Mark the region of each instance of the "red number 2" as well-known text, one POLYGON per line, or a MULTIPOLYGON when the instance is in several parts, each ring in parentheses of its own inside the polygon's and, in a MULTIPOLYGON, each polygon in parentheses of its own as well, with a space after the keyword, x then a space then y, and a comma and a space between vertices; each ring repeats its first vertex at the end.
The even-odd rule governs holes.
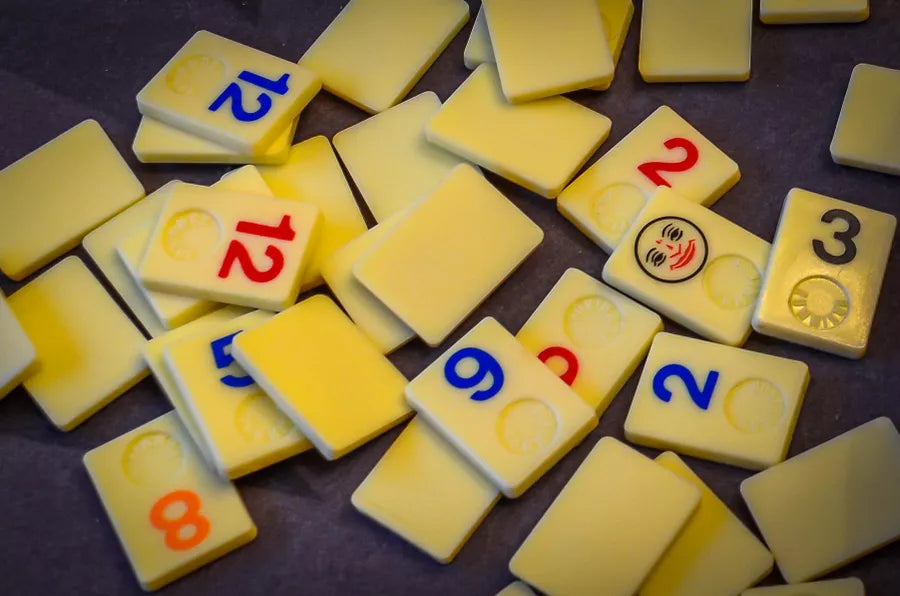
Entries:
MULTIPOLYGON (((230 242, 218 274, 219 278, 228 278, 235 261, 239 264, 246 277, 255 283, 266 283, 275 279, 282 272, 285 263, 284 254, 277 247, 270 245, 266 248, 264 253, 272 262, 268 269, 260 270, 254 264, 247 248, 240 240, 235 239, 230 242)), ((239 221, 236 227, 237 232, 280 240, 289 241, 294 240, 295 232, 290 225, 290 215, 284 215, 278 226, 271 226, 253 222, 239 221)))
POLYGON ((566 361, 567 366, 566 371, 560 375, 560 379, 568 385, 571 386, 575 380, 579 371, 579 363, 575 354, 566 348, 559 346, 554 346, 544 349, 538 356, 540 361, 546 363, 550 358, 557 357, 561 358, 566 361))
POLYGON ((689 170, 698 162, 699 156, 699 151, 695 145, 687 139, 679 137, 665 140, 664 145, 667 149, 673 150, 680 148, 685 151, 685 156, 680 162, 667 162, 657 161, 644 163, 638 166, 638 170, 642 173, 657 186, 662 186, 671 187, 670 183, 660 175, 660 172, 683 172, 689 170))

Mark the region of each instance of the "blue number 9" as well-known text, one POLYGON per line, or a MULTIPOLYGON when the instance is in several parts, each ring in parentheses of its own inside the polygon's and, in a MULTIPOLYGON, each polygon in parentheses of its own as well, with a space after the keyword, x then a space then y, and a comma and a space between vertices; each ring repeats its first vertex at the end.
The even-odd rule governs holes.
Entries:
POLYGON ((490 375, 492 382, 489 388, 476 391, 470 396, 473 401, 485 401, 497 395, 501 390, 504 384, 504 375, 502 367, 497 360, 484 350, 472 347, 466 347, 453 354, 445 364, 444 373, 446 380, 454 387, 460 389, 469 389, 479 385, 490 375), (458 364, 465 359, 474 359, 478 366, 477 370, 471 376, 463 377, 457 371, 458 364))
MULTIPOLYGON (((215 340, 211 342, 210 346, 217 369, 224 369, 231 365, 234 361, 233 356, 225 350, 231 346, 236 335, 241 332, 237 332, 215 340)), ((228 387, 237 388, 247 387, 255 383, 249 375, 239 376, 228 374, 220 378, 221 382, 228 387)))

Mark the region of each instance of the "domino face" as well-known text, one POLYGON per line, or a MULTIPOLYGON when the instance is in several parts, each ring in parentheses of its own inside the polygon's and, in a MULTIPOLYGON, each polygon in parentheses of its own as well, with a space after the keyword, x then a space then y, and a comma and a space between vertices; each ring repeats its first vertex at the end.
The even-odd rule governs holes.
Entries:
POLYGON ((896 227, 896 218, 891 215, 799 189, 792 189, 786 198, 761 294, 753 318, 753 326, 758 332, 850 358, 862 358, 867 346, 896 227))
POLYGON ((137 104, 141 114, 183 131, 209 140, 239 152, 252 154, 264 152, 290 124, 321 88, 321 82, 313 72, 298 65, 203 30, 196 33, 137 95, 137 104))
POLYGON ((826 23, 859 22, 867 20, 869 16, 869 0, 760 0, 760 20, 767 24, 826 23))
POLYGON ((429 141, 470 161, 547 198, 555 198, 563 188, 608 136, 611 124, 608 118, 564 97, 553 97, 517 105, 509 104, 503 94, 496 66, 484 64, 476 69, 451 96, 427 126, 426 134, 429 141))
POLYGON ((260 199, 259 195, 236 193, 181 183, 175 187, 162 210, 139 269, 140 277, 148 289, 156 290, 271 310, 280 310, 294 303, 299 292, 300 277, 319 224, 318 208, 293 201, 277 199, 260 199))
POLYGON ((626 438, 632 442, 752 469, 763 469, 784 460, 809 380, 808 368, 804 363, 662 332, 655 338, 625 423, 626 438))
POLYGON ((749 335, 751 318, 770 251, 768 243, 702 206, 681 197, 667 188, 661 188, 640 214, 604 266, 602 279, 614 287, 708 339, 731 345, 742 345, 749 335))
POLYGON ((155 590, 253 540, 257 531, 233 485, 217 477, 207 467, 173 411, 86 453, 84 463, 140 584, 146 590, 155 590))
POLYGON ((622 595, 637 593, 644 579, 697 509, 700 499, 699 489, 656 464, 641 454, 611 437, 601 438, 512 558, 509 568, 513 574, 545 593, 581 595, 599 594, 622 595))
POLYGON ((0 270, 14 280, 21 280, 77 245, 85 234, 144 196, 144 189, 99 124, 93 120, 86 120, 0 171, 0 252, 0 270), (78 209, 71 208, 72 201, 77 201, 78 209))
POLYGON ((515 336, 526 348, 558 373, 561 378, 601 416, 624 383, 632 374, 649 349, 652 339, 663 327, 661 317, 576 268, 567 270, 548 295, 515 336))
POLYGON ((597 425, 597 419, 592 409, 525 348, 495 320, 489 317, 483 320, 410 383, 405 390, 408 403, 508 497, 517 498, 597 425))
POLYGON ((7 303, 4 295, 0 291, 0 400, 4 397, 24 379, 36 370, 36 349, 7 303))
POLYGON ((424 421, 414 418, 396 440, 353 494, 351 499, 355 508, 390 530, 396 533, 442 563, 450 563, 500 497, 499 491, 435 431, 424 421))
POLYGON ((358 260, 353 269, 356 279, 429 345, 437 346, 498 286, 524 261, 543 239, 543 231, 470 166, 462 165, 457 167, 436 191, 416 205, 397 222, 384 239, 358 260))
POLYGON ((612 252, 618 245, 640 211, 660 187, 668 187, 685 198, 709 207, 741 179, 738 165, 667 105, 661 106, 560 193, 557 205, 560 213, 608 253, 612 252))
POLYGON ((736 594, 762 580, 772 570, 774 559, 763 543, 753 534, 678 456, 671 452, 664 452, 653 461, 697 487, 701 494, 700 506, 641 587, 640 594, 644 596, 694 596, 698 594, 736 594))
POLYGON ((838 568, 900 537, 900 435, 891 420, 885 417, 873 420, 767 470, 745 480, 741 485, 741 492, 766 542, 772 550, 781 573, 789 583, 808 581, 838 568))

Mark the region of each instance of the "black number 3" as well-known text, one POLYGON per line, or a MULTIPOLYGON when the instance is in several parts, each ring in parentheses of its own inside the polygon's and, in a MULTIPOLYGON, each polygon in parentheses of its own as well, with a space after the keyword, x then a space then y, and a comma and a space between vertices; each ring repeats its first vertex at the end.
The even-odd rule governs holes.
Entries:
POLYGON ((857 254, 857 248, 852 239, 861 232, 861 224, 857 217, 844 209, 835 209, 827 211, 820 220, 825 223, 831 223, 836 220, 844 221, 847 225, 847 230, 833 233, 833 237, 844 245, 844 252, 839 255, 832 254, 827 251, 823 242, 817 239, 813 240, 813 249, 817 256, 825 262, 836 265, 843 265, 852 262, 857 254))

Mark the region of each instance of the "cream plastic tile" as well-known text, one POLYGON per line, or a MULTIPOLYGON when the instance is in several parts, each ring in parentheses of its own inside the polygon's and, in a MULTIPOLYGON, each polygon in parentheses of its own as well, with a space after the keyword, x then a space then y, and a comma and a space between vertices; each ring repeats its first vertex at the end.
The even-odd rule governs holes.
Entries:
POLYGON ((536 596, 535 592, 526 584, 523 582, 517 581, 510 584, 495 595, 498 596, 536 596))
POLYGON ((767 24, 827 23, 861 22, 867 20, 869 16, 869 0, 760 0, 760 20, 767 24))
POLYGON ((740 596, 865 596, 865 589, 862 581, 857 578, 843 578, 839 579, 817 582, 755 588, 742 592, 740 596))
POLYGON ((479 9, 464 50, 464 63, 467 69, 473 70, 482 63, 494 63, 496 62, 493 50, 483 4, 482 4, 479 9))
POLYGON ((0 291, 0 400, 8 394, 26 378, 35 372, 38 367, 35 348, 7 303, 4 295, 0 291))

